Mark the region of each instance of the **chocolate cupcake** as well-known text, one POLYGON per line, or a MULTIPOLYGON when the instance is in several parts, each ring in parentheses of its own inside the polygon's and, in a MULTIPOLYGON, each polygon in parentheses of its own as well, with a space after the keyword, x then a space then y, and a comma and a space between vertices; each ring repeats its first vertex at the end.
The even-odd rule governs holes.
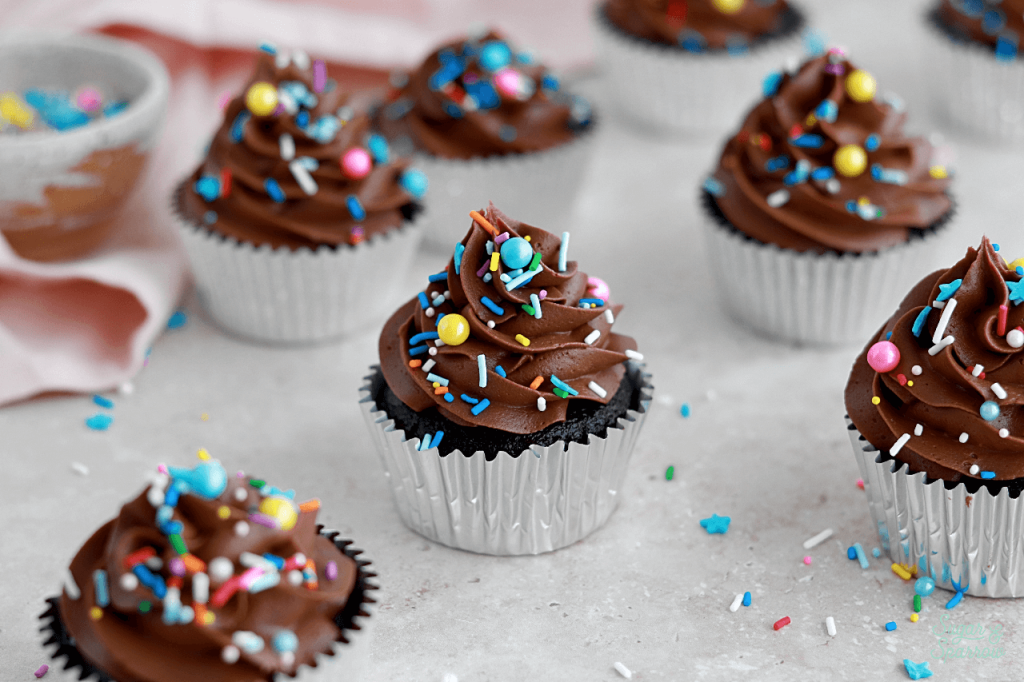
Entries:
POLYGON ((1024 0, 940 0, 929 11, 926 17, 930 35, 926 44, 928 55, 926 71, 935 108, 952 124, 962 130, 994 140, 1024 143, 1024 58, 1021 51, 1021 41, 1024 36, 1024 0))
POLYGON ((566 92, 558 77, 528 52, 519 50, 494 31, 451 42, 437 49, 409 74, 396 74, 392 80, 396 86, 376 112, 376 126, 401 150, 415 150, 417 162, 431 179, 434 188, 427 202, 432 220, 426 240, 449 251, 463 235, 465 207, 493 201, 526 220, 543 224, 560 224, 567 219, 593 147, 594 116, 587 100, 566 92))
POLYGON ((598 56, 606 73, 616 104, 631 118, 645 126, 694 133, 724 130, 736 120, 738 113, 748 107, 764 73, 801 51, 799 35, 805 23, 802 13, 784 0, 607 0, 599 4, 595 13, 598 56))
POLYGON ((939 586, 961 593, 993 597, 1024 597, 1024 549, 1019 540, 1024 514, 1020 493, 1024 487, 1024 436, 1020 420, 1024 391, 1024 307, 1023 259, 1008 267, 986 238, 978 250, 972 249, 954 267, 929 274, 911 290, 896 311, 871 339, 854 364, 845 392, 849 431, 882 544, 894 561, 918 567, 921 575, 930 575, 939 586))
POLYGON ((474 215, 472 225, 443 272, 433 275, 425 289, 398 310, 384 326, 379 343, 381 367, 375 367, 361 390, 361 405, 386 470, 400 515, 408 527, 442 544, 487 554, 535 554, 570 545, 602 525, 614 509, 636 436, 642 426, 653 390, 641 365, 634 340, 611 331, 622 306, 611 304, 606 283, 583 273, 567 256, 569 233, 559 237, 507 217, 492 206, 474 215))
POLYGON ((298 50, 289 54, 265 46, 243 93, 228 103, 223 124, 212 139, 206 159, 174 193, 174 209, 182 222, 182 234, 191 257, 200 301, 219 325, 236 334, 270 342, 303 342, 330 339, 367 326, 379 311, 395 303, 399 282, 392 273, 405 271, 415 252, 421 232, 416 220, 427 183, 424 175, 393 154, 384 138, 371 132, 369 118, 347 105, 348 98, 327 75, 323 65, 298 50))
POLYGON ((246 475, 229 476, 219 461, 206 459, 191 469, 162 466, 150 485, 87 541, 72 560, 62 595, 49 600, 49 608, 43 615, 47 646, 57 645, 54 658, 67 657, 65 665, 76 677, 125 682, 176 682, 181 680, 268 681, 286 676, 327 680, 327 671, 351 661, 346 644, 368 614, 374 575, 357 551, 317 524, 318 499, 296 504, 293 491, 285 491, 246 475))
POLYGON ((802 65, 795 73, 775 72, 764 80, 764 99, 749 112, 738 133, 726 143, 714 173, 705 181, 702 198, 709 244, 724 301, 732 317, 770 336, 795 342, 848 342, 862 337, 896 302, 897 292, 906 290, 927 265, 937 233, 953 213, 947 169, 935 162, 936 152, 926 139, 903 134, 906 112, 895 96, 878 96, 874 77, 850 63, 841 51, 835 49, 802 65))

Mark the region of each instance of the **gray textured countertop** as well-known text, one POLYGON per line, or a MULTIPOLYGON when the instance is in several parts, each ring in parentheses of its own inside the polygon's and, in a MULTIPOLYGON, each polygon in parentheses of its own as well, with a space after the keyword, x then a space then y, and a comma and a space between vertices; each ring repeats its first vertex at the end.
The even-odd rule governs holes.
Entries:
MULTIPOLYGON (((615 329, 638 338, 656 387, 654 406, 632 460, 619 508, 606 526, 580 543, 552 554, 522 559, 478 556, 435 545, 407 530, 398 518, 355 401, 360 379, 376 356, 376 330, 331 346, 282 350, 249 345, 221 335, 188 301, 189 323, 159 339, 130 396, 115 395, 115 422, 107 433, 90 432, 82 421, 97 411, 87 396, 40 399, 0 410, 0 455, 5 493, 0 505, 0 680, 26 680, 46 658, 35 633, 44 598, 58 591, 63 569, 81 542, 143 486, 143 477, 159 461, 187 462, 203 446, 225 463, 323 500, 321 520, 357 541, 379 570, 382 589, 370 641, 367 680, 481 681, 621 679, 612 666, 619 660, 640 680, 814 679, 903 680, 902 659, 929 660, 937 680, 1007 680, 1019 677, 1024 654, 1024 601, 967 598, 952 612, 943 608, 948 592, 926 600, 920 623, 910 623, 912 588, 893 575, 884 556, 865 571, 846 558, 846 547, 858 540, 869 550, 877 544, 842 421, 842 388, 857 348, 799 349, 756 338, 727 319, 715 300, 696 216, 696 186, 714 159, 721 140, 662 140, 635 131, 608 115, 573 225, 573 255, 587 272, 608 280, 616 300, 626 305, 615 329), (1002 658, 937 661, 942 626, 1002 626, 1002 658), (733 517, 727 535, 708 535, 697 522, 713 513, 733 517), (834 537, 808 552, 800 544, 826 527, 834 537), (729 612, 733 596, 748 590, 754 605, 729 612), (826 635, 825 617, 834 616, 839 633, 826 635), (771 624, 785 615, 793 622, 777 633, 771 624), (684 401, 692 407, 689 419, 679 416, 684 401), (676 467, 674 481, 663 478, 668 465, 676 467), (74 471, 73 462, 89 467, 87 476, 74 471)), ((850 48, 855 62, 875 73, 882 87, 905 94, 916 129, 931 130, 917 49, 923 36, 913 3, 875 1, 858 3, 822 2, 816 17, 830 38, 850 48)), ((951 264, 986 233, 1012 258, 1024 255, 1021 151, 1003 150, 949 135, 958 150, 958 216, 944 239, 940 263, 951 264)), ((445 256, 422 257, 408 277, 410 293, 445 256)))

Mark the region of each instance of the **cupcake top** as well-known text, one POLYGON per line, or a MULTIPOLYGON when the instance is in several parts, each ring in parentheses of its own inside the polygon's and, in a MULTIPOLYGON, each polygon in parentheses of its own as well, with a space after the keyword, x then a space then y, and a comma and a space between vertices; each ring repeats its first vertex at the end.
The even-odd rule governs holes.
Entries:
POLYGON ((436 50, 410 75, 397 75, 391 80, 397 87, 377 116, 377 124, 390 139, 406 138, 419 150, 438 157, 463 159, 539 151, 570 141, 591 123, 591 110, 585 99, 562 92, 559 79, 528 52, 519 51, 500 35, 492 31, 482 36, 453 41, 436 50))
POLYGON ((750 44, 763 37, 796 28, 800 22, 795 13, 784 0, 609 0, 604 8, 607 18, 621 30, 636 37, 660 44, 676 45, 689 52, 701 52, 705 50, 727 49, 731 52, 744 52, 750 44))
POLYGON ((1024 36, 1024 0, 941 0, 937 9, 938 18, 953 35, 963 40, 968 40, 990 46, 996 51, 996 55, 1010 60, 1017 55, 1021 40, 1024 36))
POLYGON ((574 261, 567 260, 569 232, 559 237, 509 218, 492 206, 480 213, 472 211, 473 223, 466 237, 458 244, 446 270, 431 276, 428 286, 397 311, 385 325, 379 343, 381 366, 387 385, 404 404, 418 412, 434 407, 451 422, 466 427, 483 426, 514 434, 531 434, 565 419, 569 403, 578 400, 606 405, 623 381, 626 358, 638 356, 634 339, 610 331, 621 306, 610 303, 606 284, 581 272, 574 261))
POLYGON ((831 49, 827 54, 805 62, 795 74, 776 72, 764 79, 764 99, 750 111, 737 134, 727 142, 716 170, 704 185, 719 210, 733 227, 756 240, 797 251, 867 252, 894 246, 931 227, 952 211, 952 201, 946 193, 949 181, 945 167, 933 163, 934 148, 924 137, 908 137, 902 132, 906 114, 897 98, 877 96, 875 78, 851 64, 839 49, 831 49))
POLYGON ((845 391, 846 408, 855 426, 872 445, 908 464, 914 473, 923 471, 931 478, 952 481, 1007 481, 1024 477, 1024 433, 1020 418, 1024 395, 1024 292, 1024 258, 1007 266, 986 238, 978 249, 968 249, 966 256, 952 267, 929 274, 909 294, 856 360, 845 391))
POLYGON ((60 599, 60 614, 65 627, 87 662, 120 682, 177 682, 202 679, 246 682, 271 679, 276 671, 293 675, 299 665, 314 665, 317 654, 330 653, 335 640, 345 641, 341 627, 353 628, 351 599, 363 566, 317 530, 318 500, 296 504, 293 494, 246 475, 229 476, 217 460, 205 459, 191 469, 162 466, 151 484, 90 538, 73 559, 70 567, 71 581, 60 599))
POLYGON ((405 159, 394 159, 384 138, 370 132, 369 118, 346 105, 348 98, 327 76, 323 62, 313 62, 300 50, 287 54, 265 45, 259 53, 255 70, 241 94, 228 103, 223 124, 213 138, 206 158, 181 189, 179 209, 192 223, 205 224, 210 230, 245 243, 295 249, 352 244, 399 227, 415 215, 418 200, 426 190, 426 178, 405 159))

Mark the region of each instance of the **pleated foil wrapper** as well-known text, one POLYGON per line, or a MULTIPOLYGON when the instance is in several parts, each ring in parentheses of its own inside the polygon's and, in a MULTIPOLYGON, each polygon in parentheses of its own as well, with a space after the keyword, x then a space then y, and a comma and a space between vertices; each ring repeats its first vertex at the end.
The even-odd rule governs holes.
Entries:
POLYGON ((938 586, 954 592, 961 591, 968 595, 999 598, 1024 596, 1024 500, 1011 498, 1006 488, 994 496, 984 487, 971 494, 963 483, 947 490, 942 480, 927 481, 925 473, 911 474, 907 465, 897 460, 882 461, 883 454, 866 440, 847 416, 847 428, 864 484, 870 511, 883 549, 894 562, 918 567, 918 576, 931 576, 938 586))
POLYGON ((472 223, 468 212, 484 208, 491 202, 503 212, 521 221, 557 234, 577 228, 570 221, 575 203, 593 152, 599 122, 595 116, 588 127, 576 134, 573 140, 544 151, 467 159, 450 159, 419 153, 415 157, 415 165, 429 178, 430 190, 424 200, 430 216, 430 224, 425 231, 425 242, 435 249, 449 252, 464 238, 472 223))
POLYGON ((174 205, 180 233, 190 258, 198 299, 215 324, 231 334, 270 344, 304 344, 328 341, 378 326, 385 318, 386 313, 401 304, 403 278, 417 252, 427 225, 422 213, 412 221, 353 246, 288 249, 242 243, 216 234, 204 226, 194 224, 179 213, 176 199, 174 205))
POLYGON ((799 252, 750 239, 703 210, 704 227, 712 271, 726 309, 736 321, 770 337, 789 342, 815 344, 837 344, 862 342, 897 308, 902 296, 926 273, 934 259, 940 228, 883 251, 854 254, 799 252))
MULTIPOLYGON (((356 588, 360 592, 341 615, 344 626, 331 654, 321 653, 315 656, 316 666, 301 665, 294 676, 276 672, 270 679, 274 682, 334 682, 338 680, 362 680, 368 678, 373 669, 370 653, 376 621, 370 609, 380 601, 375 571, 371 568, 371 562, 361 558, 361 550, 351 548, 351 541, 338 539, 338 530, 321 529, 320 533, 331 539, 341 551, 359 563, 356 588)), ((74 639, 66 629, 59 611, 59 597, 51 597, 45 601, 47 608, 40 616, 41 626, 39 630, 41 646, 50 656, 49 669, 44 677, 48 681, 121 682, 88 663, 76 647, 74 639)))
POLYGON ((804 53, 799 31, 754 45, 747 52, 733 55, 724 50, 694 54, 677 47, 653 43, 627 34, 608 20, 601 1, 593 14, 595 45, 600 66, 607 81, 609 96, 621 111, 637 124, 675 133, 718 133, 737 127, 755 103, 762 98, 762 83, 766 75, 790 65, 795 66, 804 53))
POLYGON ((433 541, 462 550, 491 555, 533 555, 553 551, 575 543, 602 526, 616 508, 635 442, 649 410, 653 388, 642 366, 630 362, 626 364, 631 378, 641 386, 640 410, 629 410, 603 438, 591 434, 588 444, 558 441, 547 447, 535 446, 514 457, 502 451, 489 462, 481 451, 468 457, 456 450, 442 457, 436 448, 418 452, 420 438, 407 439, 385 412, 377 409, 373 397, 372 375, 366 377, 360 392, 360 405, 403 522, 412 530, 433 541))
POLYGON ((961 131, 989 140, 1024 144, 1024 57, 1020 56, 1008 61, 998 60, 990 47, 972 42, 956 41, 941 29, 935 16, 931 13, 925 19, 928 29, 925 44, 925 65, 933 107, 949 124, 961 131))

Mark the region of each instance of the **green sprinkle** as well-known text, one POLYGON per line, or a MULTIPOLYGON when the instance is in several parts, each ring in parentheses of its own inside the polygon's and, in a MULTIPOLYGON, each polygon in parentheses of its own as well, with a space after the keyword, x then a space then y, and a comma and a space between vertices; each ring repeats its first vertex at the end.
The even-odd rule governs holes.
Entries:
POLYGON ((188 549, 183 540, 179 534, 170 534, 168 538, 175 550, 181 555, 188 553, 188 549))
POLYGON ((542 256, 541 252, 535 252, 534 255, 528 268, 530 271, 534 271, 538 269, 542 256))
POLYGON ((671 465, 666 468, 665 477, 666 481, 671 481, 674 476, 674 466, 671 465))
POLYGON ((921 612, 922 604, 920 595, 915 594, 913 601, 913 607, 915 612, 921 612))
POLYGON ((263 488, 266 484, 265 480, 259 479, 249 479, 249 485, 256 488, 263 488))
POLYGON ((561 389, 556 387, 552 389, 554 394, 560 398, 564 399, 568 399, 568 393, 561 389))
POLYGON ((526 304, 522 304, 521 308, 531 316, 535 315, 535 310, 532 305, 526 304))
POLYGON ((148 613, 152 607, 151 602, 147 601, 148 600, 144 600, 139 603, 138 608, 141 613, 148 613))

